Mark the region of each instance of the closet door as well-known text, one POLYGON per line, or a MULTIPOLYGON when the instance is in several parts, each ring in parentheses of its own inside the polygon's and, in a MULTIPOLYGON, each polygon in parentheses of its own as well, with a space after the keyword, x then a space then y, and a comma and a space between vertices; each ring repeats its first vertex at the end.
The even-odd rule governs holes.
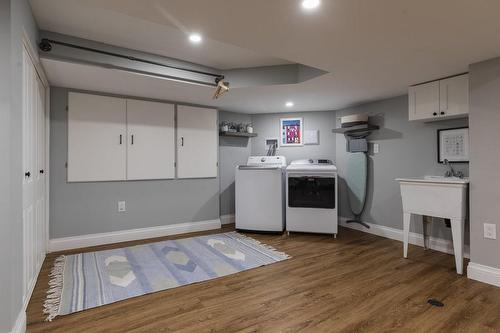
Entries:
POLYGON ((68 114, 68 182, 93 181, 114 181, 126 179, 126 99, 77 93, 69 93, 68 114))
POLYGON ((36 77, 37 86, 36 91, 36 96, 34 96, 34 101, 36 101, 36 152, 36 163, 34 171, 35 193, 35 226, 36 242, 37 262, 40 266, 43 261, 45 253, 47 224, 46 223, 47 213, 46 209, 47 191, 46 193, 47 180, 46 143, 47 145, 46 122, 45 99, 45 87, 37 75, 36 77))
POLYGON ((37 91, 36 72, 31 59, 27 51, 23 48, 23 131, 22 135, 23 159, 23 242, 23 288, 24 302, 29 296, 30 287, 36 278, 36 207, 36 196, 35 171, 37 166, 36 155, 37 151, 36 148, 36 119, 37 115, 36 108, 37 104, 36 99, 37 91))
POLYGON ((217 121, 217 110, 179 105, 177 111, 177 174, 178 178, 204 178, 217 177, 218 128, 217 121))
POLYGON ((47 222, 46 209, 47 195, 46 188, 47 184, 46 169, 46 144, 47 140, 45 98, 46 87, 40 78, 39 73, 29 51, 24 46, 23 51, 23 75, 22 80, 23 86, 22 93, 23 103, 22 108, 23 122, 22 139, 23 173, 23 219, 22 223, 23 243, 23 301, 27 304, 45 256, 47 236, 47 222))
POLYGON ((127 141, 128 145, 127 158, 127 180, 154 179, 170 179, 175 177, 175 158, 174 105, 154 102, 135 100, 127 100, 127 141))

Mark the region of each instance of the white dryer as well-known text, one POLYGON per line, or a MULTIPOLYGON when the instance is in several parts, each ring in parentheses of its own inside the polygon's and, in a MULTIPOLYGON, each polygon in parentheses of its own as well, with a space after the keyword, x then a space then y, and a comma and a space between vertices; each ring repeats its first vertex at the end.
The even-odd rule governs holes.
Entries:
POLYGON ((333 234, 335 238, 338 231, 338 196, 337 169, 331 160, 323 159, 293 160, 286 170, 286 191, 287 195, 286 214, 286 228, 287 232, 295 232, 327 233, 333 234))
POLYGON ((286 158, 283 156, 250 156, 246 165, 240 165, 236 167, 235 178, 235 223, 236 229, 241 230, 267 232, 283 232, 285 224, 285 180, 286 158))

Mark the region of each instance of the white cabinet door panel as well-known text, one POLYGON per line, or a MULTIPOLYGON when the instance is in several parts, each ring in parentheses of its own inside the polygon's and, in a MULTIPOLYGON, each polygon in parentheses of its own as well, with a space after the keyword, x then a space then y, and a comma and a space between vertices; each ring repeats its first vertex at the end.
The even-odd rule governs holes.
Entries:
POLYGON ((442 113, 441 116, 450 116, 465 115, 469 113, 469 77, 468 73, 463 75, 457 76, 446 79, 440 80, 440 109, 442 113))
POLYGON ((136 100, 127 100, 127 179, 130 180, 153 179, 171 179, 175 177, 175 144, 174 121, 174 105, 170 104, 136 100))
POLYGON ((437 81, 428 83, 410 87, 409 90, 409 120, 419 120, 430 119, 439 117, 439 81, 437 81))
POLYGON ((218 139, 217 110, 179 105, 177 112, 177 174, 178 178, 204 178, 217 177, 218 139))
POLYGON ((110 181, 126 179, 126 99, 77 93, 69 93, 68 102, 68 182, 87 181, 110 181))

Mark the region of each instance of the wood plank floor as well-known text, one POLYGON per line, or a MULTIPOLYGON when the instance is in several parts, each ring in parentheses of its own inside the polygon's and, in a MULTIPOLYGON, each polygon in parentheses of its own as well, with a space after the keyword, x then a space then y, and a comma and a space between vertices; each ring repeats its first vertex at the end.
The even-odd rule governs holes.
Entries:
MULTIPOLYGON (((402 259, 402 243, 348 229, 341 229, 337 239, 323 235, 293 234, 289 237, 273 235, 250 235, 293 256, 290 260, 217 279, 139 297, 69 315, 58 317, 52 322, 44 322, 42 310, 51 265, 57 254, 48 255, 45 261, 27 312, 28 332, 66 332, 262 332, 500 332, 500 289, 456 275, 453 256, 409 245, 409 259, 402 259), (440 299, 446 305, 441 308, 427 305, 428 298, 440 299)), ((141 241, 84 249, 92 251, 147 242, 141 241)), ((187 236, 218 232, 193 233, 187 236)), ((182 235, 162 239, 187 237, 182 235)), ((223 231, 228 231, 232 227, 225 227, 223 231)))

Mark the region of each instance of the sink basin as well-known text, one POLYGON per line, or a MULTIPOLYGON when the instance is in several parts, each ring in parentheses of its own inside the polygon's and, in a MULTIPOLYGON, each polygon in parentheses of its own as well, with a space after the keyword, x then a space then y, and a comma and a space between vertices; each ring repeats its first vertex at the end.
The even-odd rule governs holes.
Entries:
POLYGON ((469 180, 465 178, 433 176, 427 176, 420 178, 400 178, 396 180, 400 183, 404 211, 425 215, 446 218, 465 218, 466 210, 466 196, 469 180))

